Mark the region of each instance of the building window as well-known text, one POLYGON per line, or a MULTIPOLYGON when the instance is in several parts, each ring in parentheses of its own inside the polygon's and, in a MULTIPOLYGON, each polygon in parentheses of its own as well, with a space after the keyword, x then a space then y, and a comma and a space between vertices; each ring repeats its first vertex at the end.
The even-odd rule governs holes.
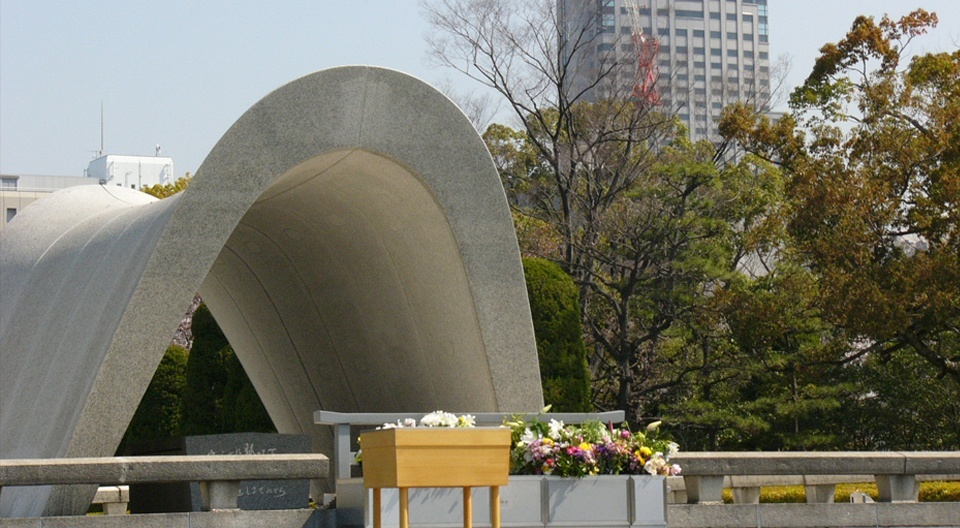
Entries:
POLYGON ((702 19, 703 15, 702 11, 686 10, 676 10, 675 12, 677 17, 681 18, 702 19))
POLYGON ((746 12, 743 16, 743 21, 745 22, 752 23, 753 21, 753 15, 751 14, 746 14, 746 12))
POLYGON ((710 15, 710 19, 719 20, 721 19, 721 14, 718 12, 711 12, 710 15))
POLYGON ((726 33, 727 39, 733 40, 736 40, 737 38, 737 33, 735 32, 728 32, 726 33))
POLYGON ((685 29, 676 29, 675 34, 678 37, 687 37, 689 32, 685 29))
POLYGON ((738 53, 736 49, 728 49, 727 54, 728 57, 737 57, 738 53))
POLYGON ((670 33, 669 28, 658 28, 657 32, 659 36, 669 36, 670 33))
POLYGON ((5 189, 16 189, 18 185, 18 178, 9 178, 5 177, 5 178, 0 179, 0 188, 5 189))
POLYGON ((722 52, 720 48, 711 48, 711 55, 715 56, 719 56, 722 55, 722 52))
POLYGON ((762 52, 762 50, 759 54, 759 58, 762 60, 768 60, 769 58, 769 53, 767 52, 762 52))
POLYGON ((693 30, 693 36, 703 38, 705 35, 705 31, 703 30, 693 30))
POLYGON ((726 19, 730 21, 735 21, 737 20, 737 16, 736 13, 729 13, 726 15, 726 19))
POLYGON ((710 37, 713 38, 719 39, 722 38, 722 32, 718 31, 711 31, 710 33, 710 37))
POLYGON ((6 211, 6 222, 9 222, 8 223, 15 217, 17 213, 17 209, 15 208, 7 208, 6 211))
POLYGON ((753 41, 754 39, 754 35, 751 33, 746 33, 743 35, 743 39, 746 41, 753 41))
POLYGON ((762 43, 768 43, 768 35, 764 34, 761 34, 759 37, 759 41, 762 43))
POLYGON ((615 32, 615 13, 603 13, 601 16, 601 32, 615 32))

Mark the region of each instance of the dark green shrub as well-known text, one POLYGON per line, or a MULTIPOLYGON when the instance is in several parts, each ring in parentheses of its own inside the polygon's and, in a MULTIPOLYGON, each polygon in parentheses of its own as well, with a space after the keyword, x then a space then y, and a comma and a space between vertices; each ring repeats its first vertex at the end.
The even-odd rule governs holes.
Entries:
POLYGON ((207 307, 201 303, 193 316, 191 328, 194 340, 187 367, 187 385, 183 412, 183 435, 218 434, 236 432, 276 432, 273 423, 229 343, 207 307))
POLYGON ((523 264, 538 350, 541 379, 545 403, 552 405, 552 410, 560 412, 589 412, 592 408, 590 402, 590 378, 579 310, 579 293, 573 280, 557 265, 547 260, 536 258, 524 258, 523 264))
POLYGON ((180 435, 182 418, 182 401, 186 384, 186 371, 188 359, 188 353, 186 349, 172 344, 165 353, 138 407, 125 435, 122 445, 132 442, 172 437, 180 435))
POLYGON ((245 372, 235 353, 228 358, 228 379, 223 401, 224 422, 231 432, 276 432, 274 425, 251 382, 245 372))
POLYGON ((204 304, 200 304, 193 316, 191 328, 194 338, 187 365, 186 376, 187 385, 183 402, 183 435, 217 434, 227 432, 223 409, 223 398, 228 376, 228 358, 234 354, 228 342, 209 310, 204 304))

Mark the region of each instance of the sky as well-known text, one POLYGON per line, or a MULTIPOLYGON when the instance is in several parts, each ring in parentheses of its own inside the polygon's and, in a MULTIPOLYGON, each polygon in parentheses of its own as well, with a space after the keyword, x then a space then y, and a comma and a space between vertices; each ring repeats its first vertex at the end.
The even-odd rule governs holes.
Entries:
MULTIPOLYGON (((380 65, 409 73, 435 85, 447 84, 464 93, 480 87, 454 71, 431 64, 424 37, 430 29, 416 0, 218 0, 101 0, 0 0, 0 174, 80 175, 100 148, 102 107, 104 153, 128 155, 154 155, 156 146, 174 161, 176 175, 195 172, 221 135, 251 106, 278 86, 317 70, 348 64, 380 65)), ((841 39, 857 14, 901 16, 918 7, 939 13, 940 27, 914 43, 914 51, 951 51, 960 46, 960 0, 769 0, 771 60, 786 54, 793 61, 786 87, 801 84, 813 65, 820 45, 841 39)))

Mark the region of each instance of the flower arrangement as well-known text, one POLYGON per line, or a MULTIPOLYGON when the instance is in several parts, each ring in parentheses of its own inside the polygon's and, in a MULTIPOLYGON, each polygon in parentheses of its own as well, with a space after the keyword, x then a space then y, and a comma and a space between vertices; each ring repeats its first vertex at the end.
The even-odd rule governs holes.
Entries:
POLYGON ((512 429, 511 474, 530 475, 549 475, 569 477, 608 474, 648 474, 674 476, 682 471, 678 465, 669 463, 669 457, 678 451, 679 447, 675 442, 657 439, 657 432, 660 422, 651 423, 644 432, 632 432, 626 427, 619 428, 596 421, 586 422, 578 426, 565 425, 562 421, 552 420, 545 423, 534 419, 529 422, 516 419, 505 424, 512 429))
MULTIPOLYGON (((517 475, 549 475, 565 477, 581 477, 589 475, 632 474, 646 474, 671 476, 679 474, 682 469, 676 464, 671 464, 668 459, 680 449, 676 443, 658 438, 659 421, 648 425, 644 432, 632 432, 625 425, 619 428, 596 421, 588 421, 578 426, 568 425, 554 419, 544 423, 534 418, 528 422, 516 417, 503 424, 511 429, 510 473, 517 475)), ((423 416, 419 422, 412 418, 401 419, 394 423, 386 423, 377 429, 421 427, 475 427, 475 417, 469 414, 459 416, 439 410, 423 416)), ((355 462, 362 463, 362 451, 357 451, 355 462)))

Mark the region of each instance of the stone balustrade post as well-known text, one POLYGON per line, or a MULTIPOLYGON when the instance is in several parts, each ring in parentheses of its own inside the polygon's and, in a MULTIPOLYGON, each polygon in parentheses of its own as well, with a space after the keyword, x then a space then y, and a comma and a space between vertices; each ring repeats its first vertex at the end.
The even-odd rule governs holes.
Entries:
POLYGON ((722 495, 724 476, 708 475, 700 476, 684 476, 688 504, 721 504, 723 501, 722 495))
POLYGON ((806 500, 807 504, 822 503, 835 503, 836 485, 826 484, 820 484, 816 485, 804 485, 806 500))
POLYGON ((878 488, 879 502, 918 502, 919 488, 919 484, 915 475, 892 475, 875 475, 875 480, 878 488))
POLYGON ((233 480, 228 481, 203 481, 199 482, 201 498, 201 506, 204 511, 231 510, 239 509, 238 503, 238 499, 241 481, 233 480))
POLYGON ((757 486, 752 486, 750 487, 736 487, 732 489, 733 493, 733 500, 735 504, 759 504, 760 495, 761 491, 761 487, 757 486))

